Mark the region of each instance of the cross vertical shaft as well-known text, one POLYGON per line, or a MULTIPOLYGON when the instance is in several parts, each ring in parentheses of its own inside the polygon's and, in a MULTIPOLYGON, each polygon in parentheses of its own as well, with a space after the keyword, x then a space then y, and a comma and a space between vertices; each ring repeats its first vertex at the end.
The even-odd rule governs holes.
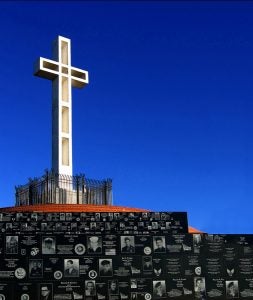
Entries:
POLYGON ((72 176, 73 172, 72 153, 72 98, 71 83, 68 74, 69 69, 68 68, 71 64, 70 50, 71 46, 69 39, 58 38, 54 43, 53 50, 55 60, 59 62, 59 76, 52 81, 52 92, 53 96, 52 107, 52 134, 53 138, 52 149, 52 169, 58 173, 72 176))
POLYGON ((37 76, 52 80, 52 158, 52 168, 55 173, 73 176, 72 149, 72 86, 79 88, 85 86, 88 82, 88 72, 71 66, 71 43, 70 39, 65 38, 59 35, 53 46, 53 60, 51 60, 40 57, 36 65, 35 74, 37 76))

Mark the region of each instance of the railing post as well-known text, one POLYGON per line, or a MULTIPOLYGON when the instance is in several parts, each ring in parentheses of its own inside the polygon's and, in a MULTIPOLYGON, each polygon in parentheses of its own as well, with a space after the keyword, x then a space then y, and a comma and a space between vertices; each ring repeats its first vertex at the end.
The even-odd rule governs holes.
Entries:
POLYGON ((76 186, 77 200, 77 204, 81 204, 79 202, 79 176, 76 176, 76 186))

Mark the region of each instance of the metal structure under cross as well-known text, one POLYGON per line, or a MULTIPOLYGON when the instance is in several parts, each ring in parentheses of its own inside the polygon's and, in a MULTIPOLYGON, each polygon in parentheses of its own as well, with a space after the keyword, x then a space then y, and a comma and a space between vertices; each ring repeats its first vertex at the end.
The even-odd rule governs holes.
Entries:
POLYGON ((73 176, 72 149, 72 92, 71 87, 83 88, 88 82, 88 72, 71 66, 71 43, 70 39, 65 38, 59 35, 53 46, 53 60, 40 57, 36 64, 34 75, 52 80, 52 90, 53 88, 52 97, 53 97, 52 102, 52 169, 55 173, 73 176))

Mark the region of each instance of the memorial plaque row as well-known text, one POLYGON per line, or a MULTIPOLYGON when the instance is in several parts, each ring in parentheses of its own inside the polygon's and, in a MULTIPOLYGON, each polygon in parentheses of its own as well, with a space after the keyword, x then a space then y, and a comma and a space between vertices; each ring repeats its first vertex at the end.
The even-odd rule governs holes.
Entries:
POLYGON ((174 233, 181 232, 188 232, 188 225, 186 213, 171 213, 167 212, 161 213, 129 213, 124 213, 46 213, 0 213, 0 231, 14 232, 49 231, 55 231, 55 230, 64 232, 68 231, 73 232, 90 232, 105 231, 113 233, 114 232, 120 232, 149 231, 157 232, 161 230, 174 233))
POLYGON ((187 255, 200 254, 204 257, 218 257, 222 256, 228 260, 233 260, 237 257, 248 257, 253 256, 253 235, 220 235, 179 233, 175 234, 154 234, 150 233, 146 234, 127 235, 99 233, 90 235, 82 233, 65 233, 54 231, 56 232, 37 232, 36 234, 20 232, 16 234, 9 234, 8 232, 0 233, 0 257, 19 256, 35 256, 34 253, 38 256, 43 255, 70 255, 74 256, 87 255, 97 256, 102 255, 123 255, 127 254, 136 255, 167 254, 187 253, 187 255))
POLYGON ((63 234, 60 232, 48 233, 50 232, 44 232, 41 234, 28 234, 21 233, 16 235, 5 233, 0 234, 0 257, 22 256, 67 255, 77 256, 84 255, 100 256, 101 255, 123 255, 127 254, 136 255, 149 255, 153 253, 161 254, 180 253, 184 251, 188 253, 200 252, 199 248, 194 248, 192 235, 187 233, 160 235, 154 235, 150 234, 142 235, 124 235, 108 234, 88 235, 80 233, 78 234, 63 234))
POLYGON ((253 295, 253 278, 246 278, 231 280, 227 280, 223 278, 208 278, 198 276, 186 279, 182 277, 166 278, 157 279, 157 278, 150 279, 146 278, 130 279, 97 279, 77 280, 73 279, 65 280, 59 280, 55 282, 39 282, 33 283, 25 281, 12 284, 0 283, 0 299, 5 300, 57 300, 72 299, 95 300, 103 299, 110 300, 120 300, 125 299, 132 300, 137 299, 141 300, 160 299, 202 299, 252 299, 253 295))
POLYGON ((10 235, 3 233, 1 237, 0 283, 0 299, 53 299, 178 299, 223 299, 244 298, 253 299, 253 262, 252 245, 253 235, 174 234, 163 236, 125 236, 109 235, 89 236, 81 234, 77 235, 48 234, 44 236, 28 234, 10 235), (12 289, 20 292, 13 294, 12 289), (110 290, 114 289, 115 294, 110 290))
POLYGON ((0 277, 1 281, 14 281, 17 279, 21 280, 29 278, 31 282, 40 279, 40 281, 65 279, 72 278, 78 278, 83 279, 100 277, 107 278, 143 278, 157 278, 161 277, 172 278, 178 277, 191 278, 194 276, 204 276, 210 278, 248 278, 253 277, 253 255, 247 258, 238 256, 234 262, 222 257, 202 257, 199 255, 189 255, 185 254, 169 255, 131 256, 132 255, 119 256, 100 256, 98 257, 83 255, 78 258, 71 256, 51 256, 37 257, 35 254, 33 258, 22 257, 16 258, 5 258, 0 260, 0 277))

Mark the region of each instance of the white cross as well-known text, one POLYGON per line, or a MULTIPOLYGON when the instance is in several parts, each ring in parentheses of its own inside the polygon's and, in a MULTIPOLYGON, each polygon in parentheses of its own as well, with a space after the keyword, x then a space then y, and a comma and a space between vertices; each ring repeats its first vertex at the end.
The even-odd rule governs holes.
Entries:
POLYGON ((41 77, 52 80, 53 99, 52 104, 52 167, 53 171, 59 174, 63 174, 73 176, 72 151, 72 93, 71 86, 81 88, 88 84, 88 72, 71 66, 71 43, 70 39, 65 38, 59 35, 53 46, 53 60, 47 59, 40 57, 36 65, 34 74, 41 77))

